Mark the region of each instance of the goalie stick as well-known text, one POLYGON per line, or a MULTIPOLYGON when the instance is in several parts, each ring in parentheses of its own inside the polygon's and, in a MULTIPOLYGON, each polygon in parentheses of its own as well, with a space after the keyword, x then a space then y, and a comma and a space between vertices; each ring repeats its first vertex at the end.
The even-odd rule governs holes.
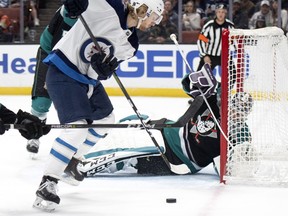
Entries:
MULTIPOLYGON (((174 128, 179 127, 184 127, 187 122, 194 116, 199 109, 203 103, 203 98, 199 96, 195 98, 195 99, 190 105, 188 109, 186 111, 176 122, 172 123, 165 123, 145 124, 147 128, 152 129, 174 128)), ((120 124, 45 124, 50 127, 52 128, 50 129, 70 129, 89 128, 137 128, 142 129, 144 128, 142 124, 124 124, 118 123, 120 124)), ((24 125, 20 124, 5 124, 5 129, 24 129, 25 127, 24 125)))

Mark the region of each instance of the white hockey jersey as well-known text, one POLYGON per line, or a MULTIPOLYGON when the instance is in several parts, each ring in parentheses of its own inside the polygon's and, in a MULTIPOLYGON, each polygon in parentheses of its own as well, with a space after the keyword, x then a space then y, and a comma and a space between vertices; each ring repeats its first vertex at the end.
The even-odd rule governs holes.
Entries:
MULTIPOLYGON (((118 62, 126 60, 134 56, 138 48, 138 39, 135 28, 127 29, 126 24, 128 13, 122 1, 116 0, 90 0, 88 8, 82 15, 102 49, 107 55, 113 54, 117 58, 118 62)), ((80 82, 95 85, 98 75, 92 68, 90 64, 91 56, 97 51, 95 46, 80 19, 78 20, 68 33, 56 44, 51 53, 44 61, 49 64, 53 64, 64 73, 70 77, 75 79, 80 82)))

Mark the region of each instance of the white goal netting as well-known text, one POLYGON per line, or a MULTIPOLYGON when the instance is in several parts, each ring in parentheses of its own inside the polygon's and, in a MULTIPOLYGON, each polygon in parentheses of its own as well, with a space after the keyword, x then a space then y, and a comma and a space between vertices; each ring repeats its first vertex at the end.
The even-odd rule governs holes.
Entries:
POLYGON ((226 182, 248 182, 266 184, 288 184, 288 130, 286 124, 288 121, 288 43, 287 38, 281 29, 274 27, 252 30, 243 30, 237 29, 229 31, 228 44, 228 56, 222 56, 227 60, 228 86, 223 85, 222 91, 227 91, 227 121, 223 123, 227 125, 227 133, 229 140, 226 144, 221 143, 221 147, 225 146, 226 150, 225 172, 223 177, 226 182), (231 101, 234 95, 242 92, 249 93, 254 100, 246 102, 240 101, 238 105, 246 110, 253 109, 242 116, 235 116, 233 109, 236 105, 231 101))

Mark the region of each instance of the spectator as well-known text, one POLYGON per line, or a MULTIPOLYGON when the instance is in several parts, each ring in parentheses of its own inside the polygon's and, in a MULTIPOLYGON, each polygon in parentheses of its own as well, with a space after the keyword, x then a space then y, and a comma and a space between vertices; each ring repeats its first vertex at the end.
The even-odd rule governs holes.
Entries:
POLYGON ((196 8, 198 9, 198 8, 203 10, 204 12, 206 8, 206 2, 202 0, 195 0, 194 3, 196 8))
MULTIPOLYGON (((36 8, 36 4, 34 0, 24 0, 24 15, 27 20, 25 26, 31 27, 30 26, 30 14, 32 17, 33 24, 34 26, 38 26, 40 25, 40 21, 38 17, 37 9, 36 8)), ((11 3, 10 7, 20 7, 20 0, 13 0, 15 1, 11 1, 11 3)))
POLYGON ((9 17, 7 15, 3 15, 1 16, 0 25, 0 42, 12 42, 13 40, 13 35, 14 37, 13 31, 13 27, 9 17))
MULTIPOLYGON (((272 12, 273 24, 274 26, 278 26, 278 1, 276 0, 272 0, 272 12)), ((286 31, 287 27, 288 18, 287 11, 288 10, 282 9, 281 10, 281 26, 278 27, 280 27, 284 30, 286 31)))
MULTIPOLYGON (((174 11, 178 14, 178 0, 174 0, 172 1, 173 5, 174 6, 172 6, 174 11)), ((183 1, 182 4, 184 4, 183 1)))
POLYGON ((169 19, 177 28, 178 30, 178 16, 177 11, 176 13, 174 9, 173 11, 173 1, 171 0, 166 0, 164 3, 164 9, 167 11, 169 19))
POLYGON ((35 26, 39 26, 40 25, 40 21, 38 17, 37 9, 35 0, 31 0, 30 3, 31 14, 33 19, 33 21, 35 26))
POLYGON ((256 20, 256 25, 255 29, 263 28, 266 27, 265 16, 261 15, 259 15, 256 20))
POLYGON ((196 30, 200 30, 201 28, 201 24, 200 26, 201 20, 200 14, 196 12, 196 8, 193 1, 188 1, 185 6, 185 10, 183 14, 183 30, 192 31, 196 30))
POLYGON ((246 11, 249 19, 252 17, 255 12, 255 4, 250 0, 241 0, 242 2, 241 9, 242 11, 246 11))
POLYGON ((241 9, 241 4, 242 4, 241 0, 234 0, 233 5, 233 9, 232 7, 233 13, 233 22, 235 26, 235 28, 244 29, 248 29, 248 24, 249 20, 247 12, 241 9))
POLYGON ((155 26, 150 29, 150 35, 148 39, 149 42, 152 43, 161 43, 159 44, 167 43, 171 43, 170 34, 172 34, 173 33, 177 35, 177 29, 176 25, 169 20, 169 16, 167 10, 166 12, 165 8, 162 14, 163 17, 161 22, 160 24, 155 26))
POLYGON ((139 29, 136 29, 139 42, 139 43, 144 44, 145 44, 149 43, 150 29, 146 30, 148 29, 143 29, 143 31, 140 25, 139 29))
POLYGON ((270 4, 268 0, 262 0, 260 4, 260 11, 255 12, 249 22, 249 28, 251 29, 255 29, 256 27, 256 21, 258 16, 261 15, 265 17, 266 26, 273 26, 273 22, 272 11, 270 9, 270 4))

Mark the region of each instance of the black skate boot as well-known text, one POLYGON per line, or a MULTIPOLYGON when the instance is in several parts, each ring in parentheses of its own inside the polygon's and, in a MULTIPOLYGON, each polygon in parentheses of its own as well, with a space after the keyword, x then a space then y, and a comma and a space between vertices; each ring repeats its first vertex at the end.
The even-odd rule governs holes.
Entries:
POLYGON ((26 147, 27 151, 31 153, 36 154, 38 153, 39 149, 40 142, 39 139, 30 139, 32 140, 28 140, 26 147))
POLYGON ((57 187, 58 179, 54 178, 50 176, 43 176, 42 180, 38 189, 36 192, 36 199, 34 202, 33 207, 46 211, 50 212, 55 210, 56 206, 60 203, 60 199, 56 192, 57 191, 57 187))
MULTIPOLYGON (((32 159, 34 155, 38 153, 39 149, 40 143, 39 139, 30 139, 32 140, 28 140, 26 147, 27 151, 31 153, 32 153, 32 159)), ((47 134, 48 133, 50 129, 47 131, 48 130, 43 128, 43 134, 47 134)), ((45 124, 46 123, 46 119, 42 120, 40 121, 45 124)))
POLYGON ((85 180, 84 179, 84 174, 79 171, 78 168, 78 164, 82 162, 81 161, 73 157, 72 158, 64 171, 65 174, 61 177, 63 177, 61 180, 71 185, 79 185, 81 181, 85 180))

